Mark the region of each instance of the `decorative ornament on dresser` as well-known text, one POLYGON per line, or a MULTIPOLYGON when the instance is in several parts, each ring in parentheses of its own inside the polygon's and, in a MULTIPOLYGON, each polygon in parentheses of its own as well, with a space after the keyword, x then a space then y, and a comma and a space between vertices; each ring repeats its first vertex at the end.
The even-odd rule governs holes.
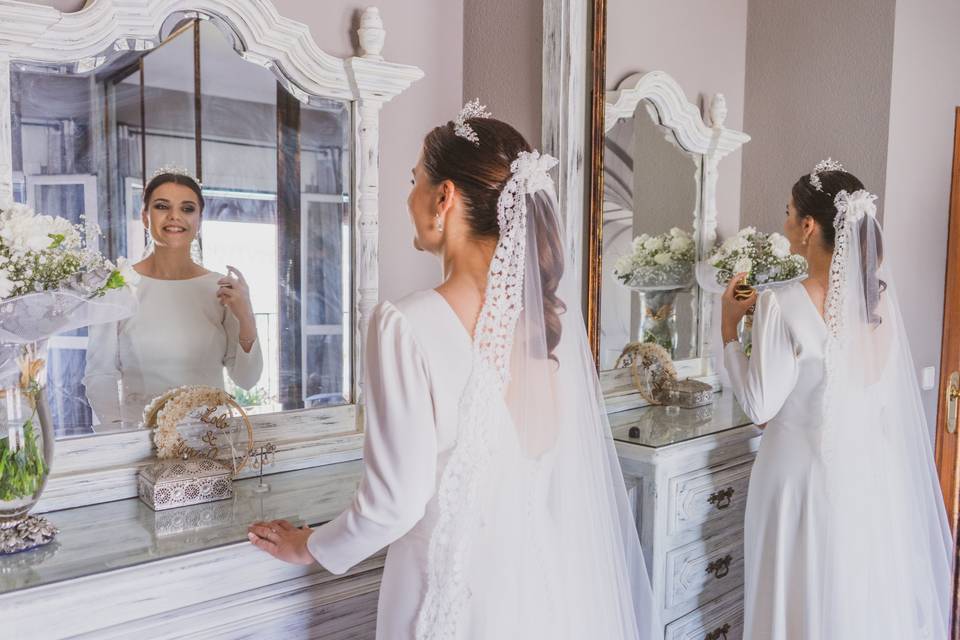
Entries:
POLYGON ((144 410, 143 425, 153 428, 158 461, 140 471, 138 481, 138 495, 151 509, 160 510, 227 499, 232 496, 232 480, 249 462, 254 443, 252 424, 242 407, 226 391, 208 386, 197 385, 175 388, 154 399, 144 410), (188 425, 186 438, 180 429, 181 425, 188 425))
POLYGON ((630 368, 632 378, 641 396, 651 405, 664 405, 689 409, 710 405, 713 401, 713 387, 706 383, 690 379, 679 380, 677 373, 669 354, 662 346, 648 342, 635 342, 627 345, 617 361, 615 368, 630 368))
POLYGON ((42 495, 53 459, 53 424, 44 391, 47 340, 54 335, 93 324, 119 320, 132 314, 137 306, 131 287, 138 277, 125 263, 115 265, 104 258, 96 248, 99 232, 94 225, 76 225, 63 218, 38 214, 24 205, 8 202, 0 204, 0 554, 25 551, 52 541, 57 529, 42 518, 27 515, 42 495))

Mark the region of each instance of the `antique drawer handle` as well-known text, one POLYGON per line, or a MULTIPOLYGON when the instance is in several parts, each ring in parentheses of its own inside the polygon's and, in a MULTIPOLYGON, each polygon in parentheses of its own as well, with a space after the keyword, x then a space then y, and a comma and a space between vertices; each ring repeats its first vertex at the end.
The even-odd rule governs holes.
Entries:
POLYGON ((728 553, 724 558, 712 561, 708 566, 706 570, 707 573, 711 573, 717 579, 721 579, 728 575, 730 570, 730 564, 733 558, 728 553))
POLYGON ((718 510, 722 510, 731 506, 732 500, 735 490, 733 487, 728 487, 718 491, 710 495, 708 499, 708 504, 714 504, 718 510))
POLYGON ((728 636, 727 635, 730 629, 730 625, 727 623, 722 626, 715 629, 704 636, 704 640, 723 640, 727 640, 728 636))

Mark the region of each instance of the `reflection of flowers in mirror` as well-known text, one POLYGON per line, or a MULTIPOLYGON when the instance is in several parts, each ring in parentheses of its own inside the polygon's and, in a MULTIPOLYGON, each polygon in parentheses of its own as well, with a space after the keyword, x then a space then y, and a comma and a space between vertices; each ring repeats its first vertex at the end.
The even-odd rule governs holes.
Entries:
MULTIPOLYGON (((36 292, 64 289, 89 297, 100 296, 110 290, 133 285, 139 278, 130 265, 122 259, 115 265, 104 257, 95 246, 89 246, 83 241, 87 229, 81 224, 73 224, 64 218, 38 214, 25 205, 10 202, 0 203, 0 300, 36 292)), ((98 238, 100 230, 91 225, 91 237, 98 238)))
POLYGON ((631 253, 621 256, 614 262, 613 275, 626 285, 633 287, 671 287, 682 288, 689 284, 695 255, 695 245, 690 233, 674 226, 669 232, 653 236, 644 233, 634 238, 631 247, 631 253))

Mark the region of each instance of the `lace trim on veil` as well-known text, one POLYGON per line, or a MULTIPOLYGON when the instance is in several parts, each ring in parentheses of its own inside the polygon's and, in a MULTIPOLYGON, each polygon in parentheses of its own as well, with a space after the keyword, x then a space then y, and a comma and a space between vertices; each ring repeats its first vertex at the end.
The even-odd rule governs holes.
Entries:
POLYGON ((851 194, 842 189, 836 196, 834 202, 837 212, 834 219, 835 245, 830 265, 828 290, 825 306, 825 318, 828 334, 825 350, 824 365, 825 383, 822 407, 821 455, 825 462, 831 460, 833 449, 832 405, 835 398, 837 377, 836 364, 844 347, 843 340, 846 299, 848 259, 855 225, 866 215, 875 215, 874 195, 862 189, 851 194))
POLYGON ((457 439, 440 479, 438 489, 438 519, 429 543, 426 592, 416 622, 416 640, 438 640, 456 637, 463 609, 470 597, 464 574, 470 551, 470 532, 475 524, 481 481, 492 454, 488 425, 499 419, 509 419, 504 402, 504 393, 510 377, 509 364, 515 330, 522 311, 527 229, 526 195, 553 186, 547 171, 557 162, 552 157, 534 152, 521 152, 511 166, 511 176, 497 200, 500 236, 490 267, 484 302, 478 318, 473 343, 473 362, 464 393, 460 400, 457 439))

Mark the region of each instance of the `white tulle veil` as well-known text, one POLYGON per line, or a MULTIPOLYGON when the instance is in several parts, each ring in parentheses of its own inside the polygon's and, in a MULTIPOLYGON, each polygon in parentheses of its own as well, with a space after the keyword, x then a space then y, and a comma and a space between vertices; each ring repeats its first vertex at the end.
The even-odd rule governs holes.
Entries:
POLYGON ((876 217, 875 196, 863 191, 836 195, 836 240, 826 306, 827 338, 821 455, 829 510, 827 539, 823 541, 823 618, 811 621, 815 638, 942 639, 949 637, 952 543, 934 464, 929 431, 889 265, 883 258, 883 233, 876 217))
POLYGON ((460 405, 457 442, 443 470, 438 489, 440 516, 429 544, 427 592, 417 620, 417 638, 646 639, 657 625, 647 573, 605 411, 594 362, 588 346, 574 277, 546 258, 562 256, 561 228, 549 170, 557 161, 536 151, 521 153, 511 166, 512 176, 502 192, 498 205, 500 237, 490 269, 485 299, 476 328, 471 375, 460 405), (556 316, 543 312, 564 307, 556 316))

